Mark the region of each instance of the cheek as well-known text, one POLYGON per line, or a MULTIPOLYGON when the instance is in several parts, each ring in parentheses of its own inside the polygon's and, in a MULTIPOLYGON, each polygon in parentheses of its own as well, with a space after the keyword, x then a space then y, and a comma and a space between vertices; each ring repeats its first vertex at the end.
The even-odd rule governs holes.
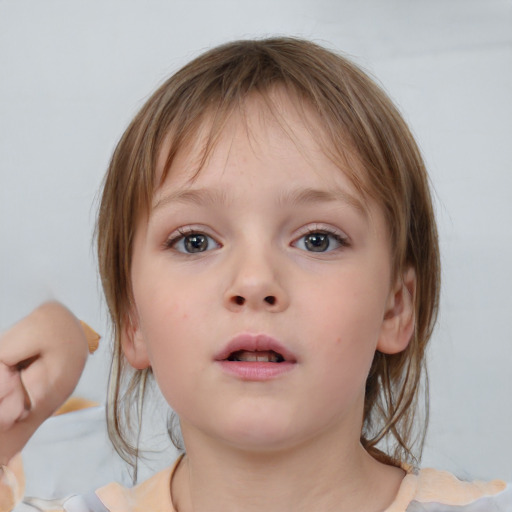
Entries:
POLYGON ((186 333, 181 327, 183 322, 179 320, 188 313, 176 309, 172 314, 159 308, 154 308, 144 321, 147 328, 142 328, 142 333, 146 347, 149 360, 156 382, 168 404, 175 410, 180 410, 179 398, 182 393, 182 386, 194 375, 194 368, 192 362, 197 359, 193 343, 187 338, 186 333))
POLYGON ((311 306, 315 308, 314 317, 319 320, 311 323, 308 329, 308 338, 316 340, 315 349, 318 356, 322 357, 323 367, 332 369, 330 379, 342 381, 344 385, 364 386, 374 355, 382 327, 386 292, 383 287, 379 290, 375 290, 375 282, 371 276, 352 275, 338 281, 345 286, 331 286, 324 291, 323 297, 312 298, 309 302, 309 313, 303 312, 303 318, 312 318, 311 306))
POLYGON ((348 273, 338 279, 334 279, 318 293, 317 297, 311 297, 304 306, 305 318, 313 318, 311 309, 314 308, 315 325, 321 326, 323 331, 330 331, 335 335, 336 345, 343 345, 352 341, 360 343, 366 340, 366 344, 376 344, 384 316, 387 292, 384 286, 380 286, 378 281, 367 275, 348 273), (306 314, 306 309, 310 310, 309 314, 306 314))
POLYGON ((187 342, 186 331, 183 327, 191 321, 190 312, 181 301, 174 301, 168 300, 164 302, 155 296, 148 306, 144 308, 139 307, 139 319, 141 331, 141 335, 146 345, 151 364, 153 368, 160 363, 165 362, 171 363, 180 357, 179 356, 191 348, 187 342))
POLYGON ((178 329, 181 323, 189 319, 193 310, 197 297, 194 297, 193 289, 180 273, 170 273, 165 264, 155 263, 148 263, 143 267, 143 271, 133 276, 134 299, 142 328, 145 333, 153 333, 168 330, 170 325, 178 329))
POLYGON ((190 293, 182 293, 175 282, 172 286, 148 287, 143 292, 139 288, 139 295, 135 294, 142 339, 145 343, 149 359, 156 381, 168 403, 176 410, 180 410, 179 400, 186 384, 190 385, 191 380, 201 369, 198 363, 204 361, 206 347, 203 342, 207 337, 207 324, 204 314, 204 308, 197 305, 197 301, 202 299, 192 297, 190 293))

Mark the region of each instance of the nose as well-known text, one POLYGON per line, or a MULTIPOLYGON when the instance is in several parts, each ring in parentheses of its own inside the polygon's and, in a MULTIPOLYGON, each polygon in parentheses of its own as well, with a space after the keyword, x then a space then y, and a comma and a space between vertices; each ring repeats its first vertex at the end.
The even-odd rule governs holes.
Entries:
POLYGON ((248 309, 275 312, 281 312, 289 306, 289 296, 282 282, 282 273, 284 269, 280 267, 279 263, 268 255, 251 253, 240 254, 235 261, 230 261, 231 269, 230 280, 225 293, 224 302, 226 307, 230 310, 236 312, 248 309))

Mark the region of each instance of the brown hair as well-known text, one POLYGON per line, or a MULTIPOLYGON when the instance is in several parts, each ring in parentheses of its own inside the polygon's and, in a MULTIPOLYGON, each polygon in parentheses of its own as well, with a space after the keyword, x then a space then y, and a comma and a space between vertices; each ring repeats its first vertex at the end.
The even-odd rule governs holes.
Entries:
POLYGON ((154 190, 163 180, 178 150, 191 141, 208 114, 210 132, 204 159, 215 142, 229 114, 252 94, 259 94, 268 99, 272 89, 278 86, 295 95, 316 112, 323 129, 323 144, 332 159, 342 158, 350 152, 358 157, 365 171, 363 177, 354 170, 349 177, 364 196, 372 197, 382 209, 388 223, 395 277, 410 266, 416 270, 417 290, 415 297, 415 333, 406 350, 394 356, 376 352, 366 386, 362 443, 371 454, 389 463, 416 462, 416 455, 420 455, 427 421, 415 422, 426 345, 431 335, 437 314, 440 280, 440 268, 437 233, 426 171, 418 148, 405 122, 386 94, 364 73, 347 59, 311 42, 292 38, 272 38, 234 42, 210 50, 189 63, 164 83, 149 99, 127 129, 114 152, 105 180, 97 227, 98 253, 101 278, 114 329, 115 342, 110 384, 108 416, 111 437, 119 453, 127 460, 137 453, 137 446, 130 442, 125 430, 130 423, 130 404, 142 404, 147 371, 128 372, 120 344, 121 329, 127 320, 132 294, 130 273, 134 232, 140 215, 148 212, 154 190), (157 158, 164 139, 169 143, 166 170, 158 183, 155 174, 157 158), (376 447, 378 442, 392 439, 386 455, 376 447))

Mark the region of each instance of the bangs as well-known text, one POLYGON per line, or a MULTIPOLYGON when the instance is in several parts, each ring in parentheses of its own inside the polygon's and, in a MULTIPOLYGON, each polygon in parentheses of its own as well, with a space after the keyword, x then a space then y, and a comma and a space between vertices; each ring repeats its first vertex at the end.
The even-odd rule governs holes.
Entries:
POLYGON ((354 148, 354 144, 346 129, 340 128, 336 133, 336 140, 332 140, 329 124, 313 109, 309 99, 298 91, 282 84, 275 84, 267 90, 250 91, 243 97, 234 96, 231 105, 225 102, 202 109, 196 118, 174 119, 157 153, 157 160, 153 174, 155 176, 152 194, 162 185, 172 170, 178 155, 187 154, 187 171, 190 175, 189 184, 193 183, 200 173, 220 140, 225 135, 227 125, 234 122, 238 131, 242 131, 250 142, 254 139, 252 130, 255 123, 274 123, 292 143, 305 160, 312 160, 308 150, 304 148, 290 121, 298 119, 308 136, 318 148, 320 152, 345 174, 353 186, 358 197, 365 206, 369 197, 375 199, 370 179, 354 148))

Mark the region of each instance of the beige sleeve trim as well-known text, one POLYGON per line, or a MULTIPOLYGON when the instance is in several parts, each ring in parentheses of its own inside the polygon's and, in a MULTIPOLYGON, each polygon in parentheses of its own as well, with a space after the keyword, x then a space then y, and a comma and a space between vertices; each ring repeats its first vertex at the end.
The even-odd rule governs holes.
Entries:
POLYGON ((496 495, 505 490, 507 484, 499 479, 488 482, 479 481, 469 482, 461 481, 449 472, 427 468, 422 470, 417 474, 409 474, 404 478, 394 502, 384 512, 405 512, 412 500, 422 503, 437 503, 445 505, 456 506, 468 505, 482 498, 496 495))
POLYGON ((170 483, 175 466, 162 470, 144 482, 132 488, 126 488, 117 483, 112 483, 96 491, 96 495, 110 512, 175 512, 172 503, 170 489, 170 483))

